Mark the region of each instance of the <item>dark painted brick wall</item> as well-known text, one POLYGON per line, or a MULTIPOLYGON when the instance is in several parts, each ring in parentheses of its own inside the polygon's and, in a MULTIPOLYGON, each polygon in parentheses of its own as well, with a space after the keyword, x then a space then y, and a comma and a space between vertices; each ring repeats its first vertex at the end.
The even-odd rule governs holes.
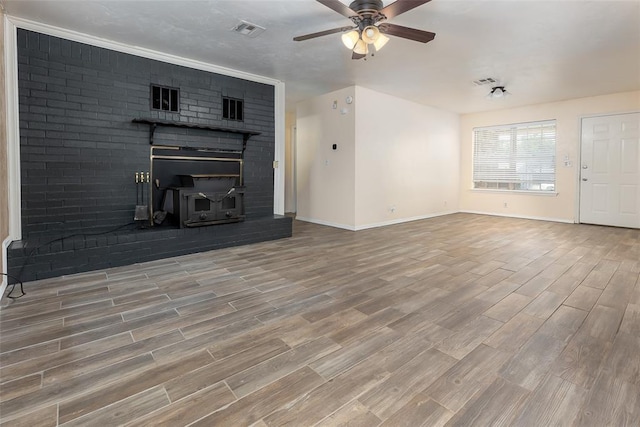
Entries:
MULTIPOLYGON (((292 236, 291 218, 273 215, 274 91, 272 86, 160 62, 19 29, 18 34, 18 52, 23 240, 11 243, 8 252, 8 272, 26 281, 153 260, 184 254, 292 236), (161 227, 137 229, 131 227, 136 203, 135 171, 149 171, 149 125, 130 123, 133 118, 155 118, 262 132, 249 140, 245 154, 244 175, 246 221, 191 229, 161 227), (177 114, 150 110, 150 84, 180 88, 180 110, 177 114), (244 123, 222 120, 222 95, 245 99, 244 123)), ((190 129, 158 127, 154 139, 157 144, 180 145, 238 150, 242 149, 242 138, 233 134, 190 129)))
MULTIPOLYGON (((274 90, 272 86, 156 61, 24 30, 18 30, 18 59, 21 149, 23 238, 38 237, 99 228, 103 229, 132 222, 136 200, 134 171, 149 171, 149 126, 130 123, 134 117, 155 118, 258 131, 261 135, 250 138, 245 155, 245 207, 247 219, 269 216, 273 214, 274 90), (150 87, 151 83, 180 89, 180 111, 176 113, 153 111, 150 107, 150 87), (226 95, 245 99, 245 122, 222 120, 222 97, 226 95)), ((155 135, 158 143, 240 149, 242 144, 238 136, 222 133, 169 128, 159 128, 155 135)))

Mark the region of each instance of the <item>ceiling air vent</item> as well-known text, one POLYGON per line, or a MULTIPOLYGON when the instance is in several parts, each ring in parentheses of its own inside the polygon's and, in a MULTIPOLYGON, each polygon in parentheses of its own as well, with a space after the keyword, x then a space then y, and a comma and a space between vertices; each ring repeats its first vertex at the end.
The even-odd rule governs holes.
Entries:
POLYGON ((488 77, 488 78, 479 79, 472 82, 476 85, 479 86, 491 84, 495 84, 497 83, 497 79, 492 78, 488 77))
POLYGON ((255 38, 261 34, 267 29, 256 24, 255 24, 242 20, 237 25, 232 28, 232 31, 234 31, 251 38, 255 38))

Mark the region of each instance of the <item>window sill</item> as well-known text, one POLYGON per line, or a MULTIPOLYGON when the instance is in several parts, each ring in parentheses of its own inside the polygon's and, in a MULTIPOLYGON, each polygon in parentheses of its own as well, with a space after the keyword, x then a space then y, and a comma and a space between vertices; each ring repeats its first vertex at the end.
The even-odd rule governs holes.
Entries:
POLYGON ((486 193, 509 194, 540 196, 555 197, 560 193, 552 191, 538 191, 516 190, 510 190, 488 189, 479 189, 474 188, 470 189, 471 192, 486 193))

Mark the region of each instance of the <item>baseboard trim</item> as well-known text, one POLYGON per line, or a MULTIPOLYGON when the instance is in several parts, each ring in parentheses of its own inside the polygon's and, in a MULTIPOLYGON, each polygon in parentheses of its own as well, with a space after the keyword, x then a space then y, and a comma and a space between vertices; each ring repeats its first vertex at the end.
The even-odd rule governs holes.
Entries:
POLYGON ((440 212, 412 217, 395 219, 393 220, 376 223, 362 225, 355 227, 356 231, 387 226, 392 225, 415 221, 427 219, 457 213, 457 211, 446 211, 444 212, 440 212))
POLYGON ((491 212, 478 211, 470 210, 461 210, 458 212, 463 213, 475 214, 493 216, 512 218, 524 219, 542 221, 557 222, 561 223, 574 224, 577 222, 571 220, 557 218, 545 217, 531 216, 525 215, 503 214, 491 212))
POLYGON ((444 212, 441 212, 430 214, 398 219, 376 223, 355 226, 337 223, 305 217, 297 216, 294 218, 297 220, 343 229, 351 231, 356 231, 387 226, 437 217, 457 213, 457 211, 448 211, 444 212))
POLYGON ((350 225, 335 223, 327 221, 312 218, 304 217, 296 215, 295 219, 298 220, 311 223, 343 229, 351 231, 356 231, 355 227, 350 225))

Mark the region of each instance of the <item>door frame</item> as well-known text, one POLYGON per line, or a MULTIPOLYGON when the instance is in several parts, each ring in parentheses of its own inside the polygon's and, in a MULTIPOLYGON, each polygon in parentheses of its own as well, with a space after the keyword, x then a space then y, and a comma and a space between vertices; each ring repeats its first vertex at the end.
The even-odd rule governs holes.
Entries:
POLYGON ((601 114, 590 114, 580 115, 578 122, 578 133, 579 137, 577 143, 577 156, 575 172, 575 183, 576 187, 575 198, 575 224, 582 224, 581 219, 580 205, 581 199, 581 186, 580 182, 582 163, 582 151, 583 137, 582 132, 584 119, 603 117, 615 116, 629 114, 640 114, 640 110, 631 110, 629 111, 613 112, 601 114))

